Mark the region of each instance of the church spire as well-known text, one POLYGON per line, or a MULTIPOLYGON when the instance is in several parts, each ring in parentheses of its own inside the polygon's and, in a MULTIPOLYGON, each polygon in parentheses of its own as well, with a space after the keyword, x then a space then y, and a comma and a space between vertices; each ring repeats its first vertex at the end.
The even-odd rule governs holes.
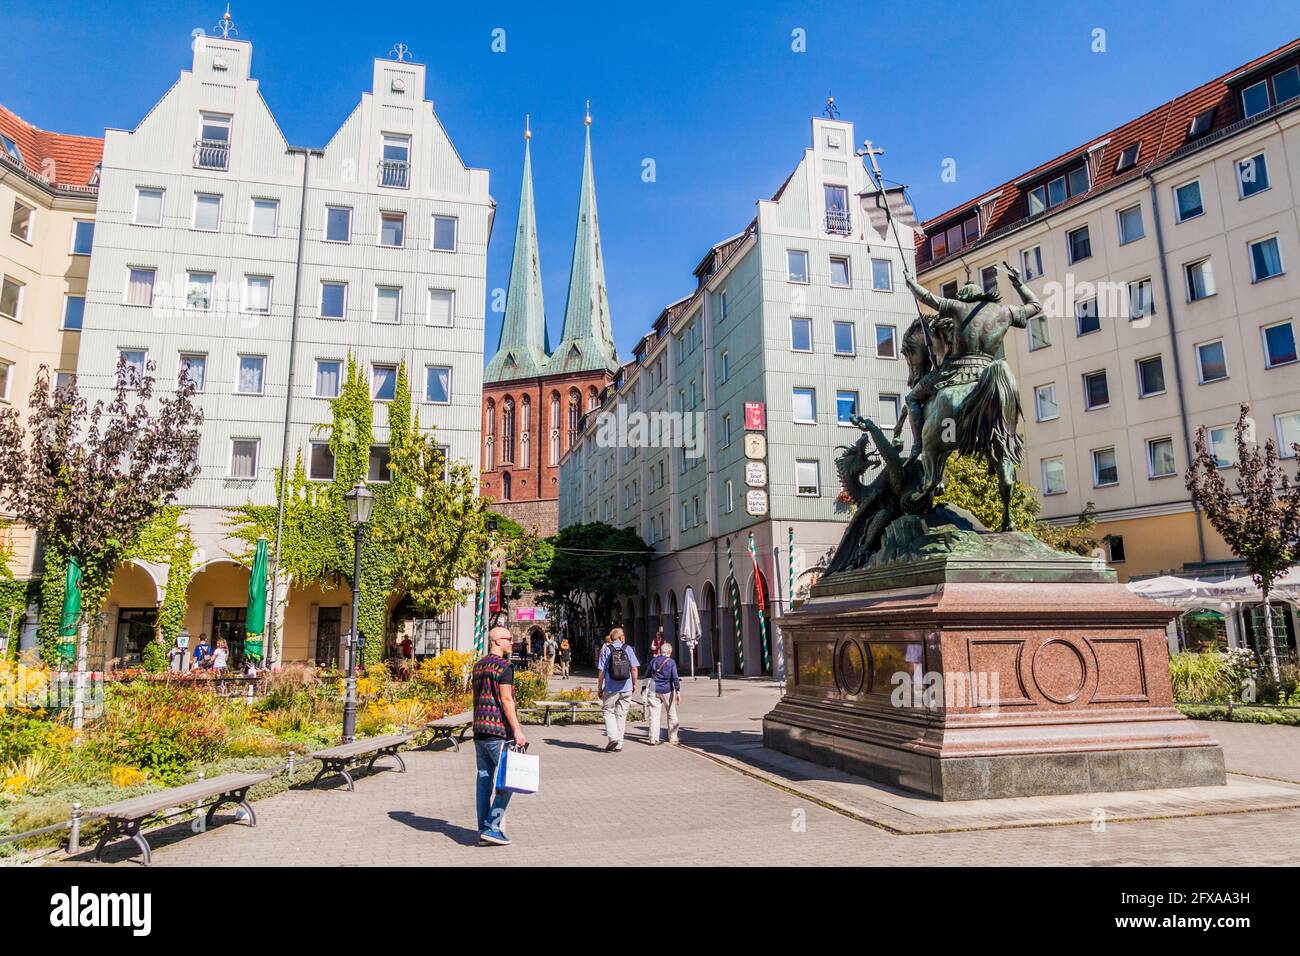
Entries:
POLYGON ((614 372, 618 366, 606 288, 597 212, 590 136, 591 116, 588 102, 585 118, 586 140, 575 241, 561 342, 551 357, 548 371, 552 373, 606 369, 614 372))
POLYGON ((531 129, 526 116, 524 164, 517 225, 505 310, 498 346, 484 373, 486 383, 537 376, 544 373, 549 351, 549 338, 546 326, 540 268, 530 152, 531 129))

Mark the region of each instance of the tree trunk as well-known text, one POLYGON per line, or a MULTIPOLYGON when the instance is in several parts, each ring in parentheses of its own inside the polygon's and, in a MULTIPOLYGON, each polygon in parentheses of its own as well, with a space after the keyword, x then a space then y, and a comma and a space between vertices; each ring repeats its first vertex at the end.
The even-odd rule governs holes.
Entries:
POLYGON ((1275 681, 1280 681, 1280 665, 1275 642, 1274 627, 1269 598, 1269 592, 1266 588, 1263 592, 1263 603, 1266 641, 1270 669, 1275 681))

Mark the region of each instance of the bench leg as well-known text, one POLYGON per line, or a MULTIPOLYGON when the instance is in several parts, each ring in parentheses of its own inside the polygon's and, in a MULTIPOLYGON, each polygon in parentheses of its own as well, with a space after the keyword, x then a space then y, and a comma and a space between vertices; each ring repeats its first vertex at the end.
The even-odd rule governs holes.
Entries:
POLYGON ((547 707, 544 710, 544 725, 549 727, 551 724, 551 708, 547 707))
POLYGON ((107 826, 105 831, 99 840, 94 851, 93 859, 97 862, 102 861, 102 854, 107 844, 118 835, 119 829, 118 820, 110 818, 107 822, 107 826))
POLYGON ((309 786, 313 786, 326 776, 341 775, 347 783, 349 791, 354 791, 353 779, 349 773, 345 764, 335 761, 323 761, 323 766, 309 786))
POLYGON ((124 821, 114 818, 110 818, 105 832, 97 844, 93 858, 97 862, 102 861, 102 855, 106 846, 110 841, 119 836, 125 836, 131 838, 141 850, 144 865, 151 865, 151 851, 148 843, 140 831, 142 821, 124 821))
POLYGON ((367 771, 373 771, 376 761, 385 756, 392 756, 397 762, 399 766, 399 772, 405 773, 407 769, 403 759, 396 748, 389 748, 375 754, 371 759, 367 767, 367 771))
POLYGON ((125 832, 135 842, 142 852, 143 860, 143 865, 147 866, 151 864, 151 850, 147 841, 140 831, 142 821, 137 820, 128 825, 125 832))
POLYGON ((210 827, 217 809, 226 804, 236 804, 244 809, 248 815, 251 826, 256 826, 256 818, 251 806, 246 799, 247 787, 238 791, 234 791, 220 795, 218 799, 209 808, 206 815, 206 824, 210 827))

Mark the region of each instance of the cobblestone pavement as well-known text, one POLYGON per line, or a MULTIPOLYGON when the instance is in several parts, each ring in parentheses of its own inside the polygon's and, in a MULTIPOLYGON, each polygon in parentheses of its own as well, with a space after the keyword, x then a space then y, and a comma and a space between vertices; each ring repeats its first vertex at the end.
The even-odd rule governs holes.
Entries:
MULTIPOLYGON (((639 724, 621 753, 606 754, 600 725, 526 727, 533 751, 542 757, 542 792, 514 798, 504 823, 515 844, 505 848, 475 846, 473 748, 408 753, 408 774, 384 771, 358 777, 356 791, 297 789, 257 803, 258 827, 230 822, 198 835, 179 825, 151 833, 155 865, 513 865, 690 864, 1098 865, 1207 863, 1295 864, 1300 858, 1295 835, 1300 826, 1300 809, 1112 823, 1097 833, 1087 824, 901 836, 846 816, 681 748, 647 746, 639 724), (653 854, 645 837, 652 829, 656 835, 653 854)), ((683 739, 698 743, 715 734, 760 734, 758 720, 780 693, 773 685, 730 681, 721 700, 710 683, 686 683, 683 739)), ((1267 758, 1281 728, 1232 726, 1222 742, 1244 754, 1228 763, 1277 769, 1267 758)), ((128 841, 107 850, 105 861, 134 867, 133 845, 128 841)), ((1288 734, 1284 772, 1295 774, 1300 730, 1288 734)))

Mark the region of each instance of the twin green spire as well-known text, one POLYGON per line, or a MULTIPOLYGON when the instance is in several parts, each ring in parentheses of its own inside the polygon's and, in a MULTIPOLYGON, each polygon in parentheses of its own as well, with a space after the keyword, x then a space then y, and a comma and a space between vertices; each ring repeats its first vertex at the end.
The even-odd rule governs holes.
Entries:
POLYGON ((531 133, 526 131, 523 181, 505 314, 497 349, 484 372, 485 384, 538 376, 604 369, 613 372, 618 366, 605 281, 597 213, 590 136, 590 116, 588 112, 579 211, 561 344, 552 352, 545 318, 533 194, 530 148, 531 133))

